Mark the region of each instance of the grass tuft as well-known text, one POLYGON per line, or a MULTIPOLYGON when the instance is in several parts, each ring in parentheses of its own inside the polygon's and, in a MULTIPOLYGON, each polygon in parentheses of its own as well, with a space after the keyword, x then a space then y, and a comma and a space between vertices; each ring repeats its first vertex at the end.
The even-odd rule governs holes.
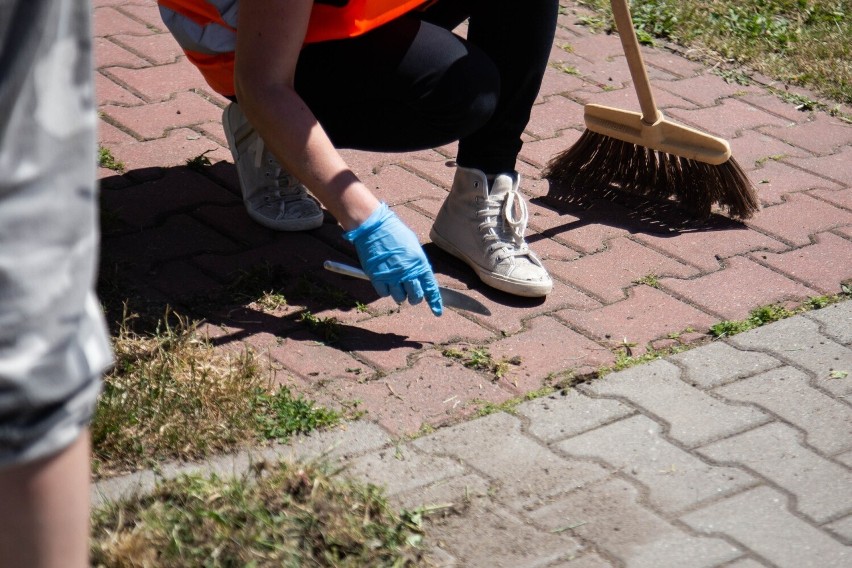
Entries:
POLYGON ((284 387, 272 388, 271 376, 261 368, 250 350, 234 353, 215 348, 197 332, 197 325, 172 312, 167 312, 153 333, 141 335, 130 329, 133 316, 126 313, 113 340, 116 362, 112 371, 104 377, 104 385, 91 427, 95 470, 100 476, 135 469, 166 459, 197 459, 234 449, 244 444, 285 439, 292 435, 332 425, 340 419, 334 411, 314 407, 310 402, 294 396, 284 387))
POLYGON ((91 550, 93 566, 219 567, 233 566, 272 567, 408 567, 422 565, 422 554, 418 547, 422 537, 422 512, 417 511, 394 514, 379 488, 349 481, 321 466, 282 463, 272 465, 260 464, 253 472, 240 477, 222 478, 215 476, 187 475, 160 483, 152 494, 111 504, 93 514, 91 550))
POLYGON ((123 173, 126 167, 124 163, 116 159, 109 148, 102 146, 98 146, 98 166, 115 171, 119 173, 123 173))

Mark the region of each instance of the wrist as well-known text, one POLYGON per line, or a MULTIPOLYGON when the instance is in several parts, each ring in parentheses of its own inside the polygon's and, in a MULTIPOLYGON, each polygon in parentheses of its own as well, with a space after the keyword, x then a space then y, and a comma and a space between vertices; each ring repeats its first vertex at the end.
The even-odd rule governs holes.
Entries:
POLYGON ((391 212, 385 202, 381 202, 368 217, 355 228, 345 232, 343 236, 347 240, 352 242, 360 237, 373 231, 376 227, 380 225, 391 212))
POLYGON ((344 231, 351 231, 363 225, 366 220, 376 212, 380 205, 379 201, 362 183, 358 182, 346 188, 341 194, 339 200, 339 211, 335 212, 335 216, 344 231))

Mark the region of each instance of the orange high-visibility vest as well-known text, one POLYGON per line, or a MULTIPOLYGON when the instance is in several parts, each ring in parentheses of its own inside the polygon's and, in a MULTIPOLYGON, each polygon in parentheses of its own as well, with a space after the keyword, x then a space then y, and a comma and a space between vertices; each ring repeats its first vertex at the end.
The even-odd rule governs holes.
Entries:
MULTIPOLYGON (((238 4, 238 0, 158 0, 162 19, 189 59, 199 69, 211 88, 222 95, 231 96, 235 95, 233 78, 238 4)), ((427 0, 342 0, 325 4, 314 3, 305 40, 305 44, 355 37, 378 27, 424 4, 427 0)))

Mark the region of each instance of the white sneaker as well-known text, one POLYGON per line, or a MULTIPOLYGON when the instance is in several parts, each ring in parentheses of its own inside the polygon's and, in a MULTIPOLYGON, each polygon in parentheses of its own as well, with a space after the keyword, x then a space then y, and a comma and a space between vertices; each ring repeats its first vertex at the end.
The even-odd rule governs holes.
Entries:
POLYGON ((490 187, 484 172, 458 166, 451 191, 441 208, 430 232, 430 238, 439 247, 467 263, 487 285, 518 296, 533 297, 544 297, 552 290, 552 280, 540 260, 529 248, 524 238, 528 217, 527 205, 518 189, 521 176, 515 172, 496 176, 490 187))
POLYGON ((237 169, 244 202, 248 215, 258 223, 268 228, 281 231, 301 231, 313 229, 322 226, 324 215, 317 201, 309 195, 306 188, 293 176, 283 170, 244 115, 237 103, 230 103, 223 113, 223 127, 237 169))

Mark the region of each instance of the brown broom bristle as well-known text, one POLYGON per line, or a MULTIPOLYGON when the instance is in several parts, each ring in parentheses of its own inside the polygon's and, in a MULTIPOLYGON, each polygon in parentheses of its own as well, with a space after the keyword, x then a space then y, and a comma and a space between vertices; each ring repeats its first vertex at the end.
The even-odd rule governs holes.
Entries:
POLYGON ((595 189, 614 188, 656 199, 673 199, 684 208, 700 217, 709 217, 714 204, 728 211, 729 216, 740 219, 747 219, 760 209, 756 191, 745 173, 732 157, 721 165, 712 165, 630 143, 586 129, 580 138, 572 147, 553 158, 548 164, 543 175, 552 182, 547 197, 552 201, 569 200, 572 192, 595 189))

